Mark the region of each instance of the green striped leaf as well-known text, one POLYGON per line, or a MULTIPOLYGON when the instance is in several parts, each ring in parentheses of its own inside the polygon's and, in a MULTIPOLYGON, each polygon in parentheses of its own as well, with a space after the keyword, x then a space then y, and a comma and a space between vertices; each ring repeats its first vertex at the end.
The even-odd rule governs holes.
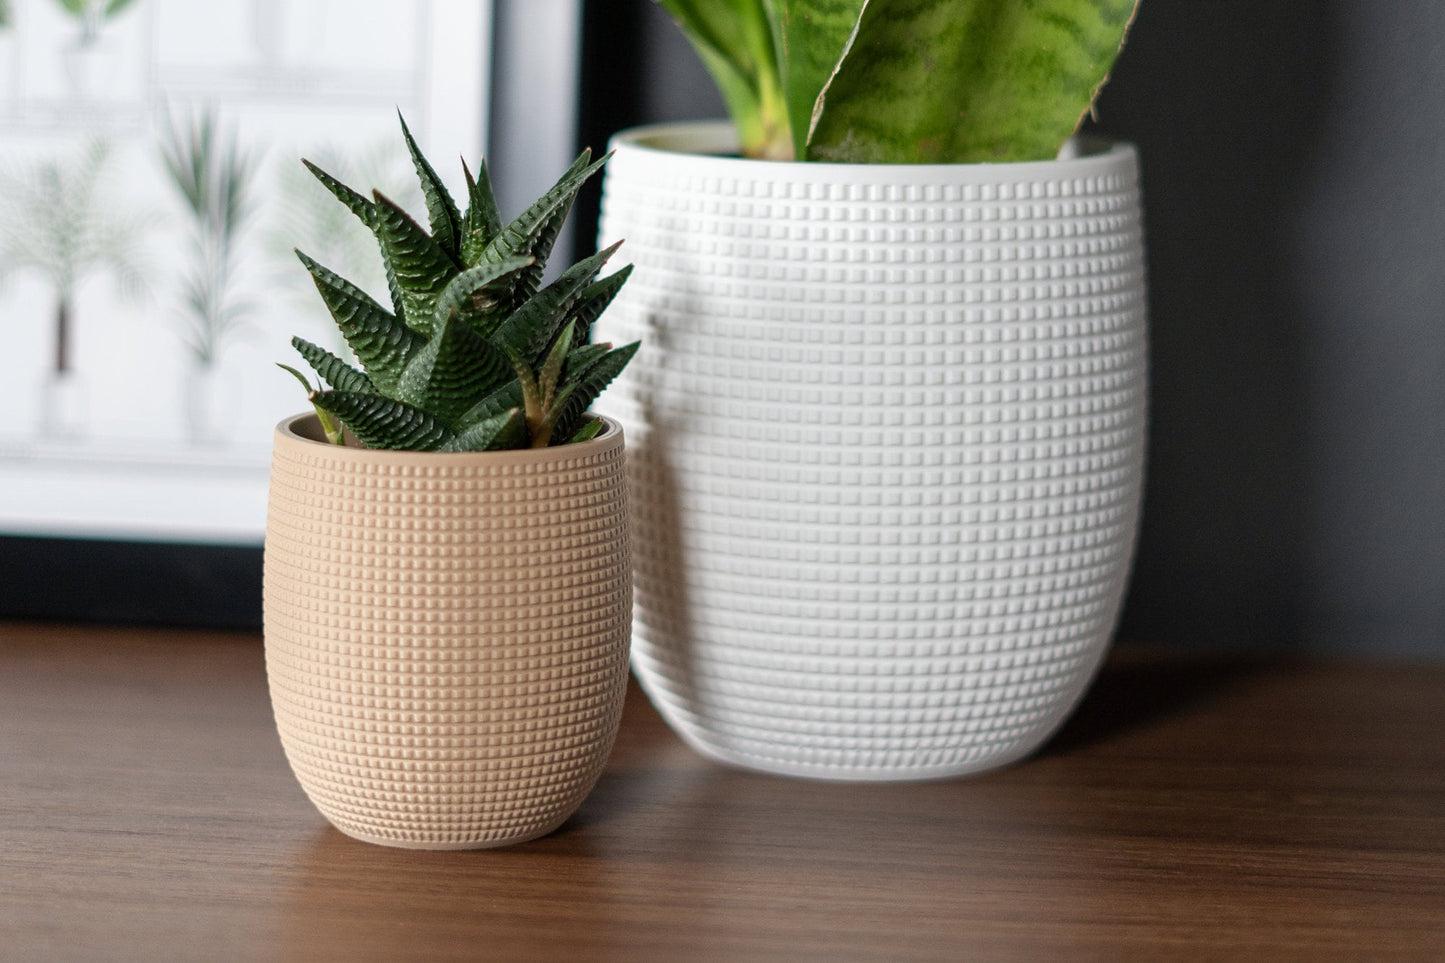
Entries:
POLYGON ((780 73, 796 157, 807 158, 808 139, 823 101, 823 94, 850 48, 863 11, 870 0, 764 0, 772 23, 779 52, 780 73))
POLYGON ((291 344, 325 383, 338 390, 375 393, 376 389, 371 380, 366 374, 354 368, 334 354, 319 346, 298 337, 292 337, 291 344))
POLYGON ((468 191, 469 203, 467 212, 464 218, 465 232, 461 254, 462 264, 475 267, 479 263, 488 245, 503 229, 486 162, 482 159, 475 179, 469 168, 463 164, 468 191))
POLYGON ((386 260, 394 271, 403 306, 405 324, 425 336, 431 333, 438 299, 446 286, 461 270, 456 262, 426 231, 399 206, 377 190, 372 194, 376 205, 375 229, 381 243, 386 260))
POLYGON ((396 397, 429 412, 444 423, 452 423, 483 397, 511 379, 512 367, 506 356, 473 332, 462 319, 454 316, 439 326, 431 338, 411 359, 402 373, 395 393, 396 397))
POLYGON ((527 446, 528 440, 525 420, 520 409, 514 407, 477 422, 459 434, 442 449, 448 451, 483 451, 522 448, 527 446))
POLYGON ((379 305, 363 291, 298 250, 298 256, 311 274, 320 293, 348 345, 361 363, 377 389, 385 393, 394 389, 397 378, 408 360, 424 343, 424 339, 379 305))
POLYGON ((428 213, 432 237, 454 262, 461 258, 462 238, 462 219, 455 202, 432 166, 419 149, 405 121, 398 112, 404 138, 420 183, 428 213))
POLYGON ((607 352, 576 375, 576 380, 567 377, 569 394, 565 399, 559 395, 559 411, 555 418, 555 426, 553 430, 555 437, 566 439, 574 433, 587 410, 607 386, 614 380, 640 348, 640 342, 635 342, 607 352))
POLYGON ((336 391, 313 394, 313 404, 333 415, 357 437, 365 447, 378 449, 431 451, 441 449, 455 439, 455 434, 427 413, 409 404, 377 394, 336 391))
POLYGON ((807 145, 807 159, 869 163, 982 162, 1051 159, 1077 127, 1114 64, 1138 0, 872 0, 864 9, 853 44, 826 89, 807 145))
POLYGON ((483 263, 460 273, 449 283, 438 300, 435 317, 438 324, 459 316, 475 333, 484 338, 488 337, 508 314, 512 304, 512 291, 519 273, 534 263, 532 257, 517 257, 493 263, 483 263))
POLYGON ((537 263, 521 275, 514 293, 514 305, 521 305, 538 290, 544 265, 582 184, 603 167, 610 154, 590 164, 590 151, 585 149, 552 188, 498 233, 483 252, 479 261, 493 263, 520 256, 533 256, 537 263))
POLYGON ((632 272, 633 265, 629 264, 605 278, 595 281, 581 292, 571 310, 571 318, 581 326, 581 337, 584 341, 590 335, 591 327, 611 303, 632 272))
POLYGON ((583 290, 592 283, 604 264, 622 243, 618 242, 573 265, 553 282, 535 294, 495 330, 490 339, 494 345, 515 353, 527 363, 537 361, 553 342, 570 316, 571 309, 583 290))

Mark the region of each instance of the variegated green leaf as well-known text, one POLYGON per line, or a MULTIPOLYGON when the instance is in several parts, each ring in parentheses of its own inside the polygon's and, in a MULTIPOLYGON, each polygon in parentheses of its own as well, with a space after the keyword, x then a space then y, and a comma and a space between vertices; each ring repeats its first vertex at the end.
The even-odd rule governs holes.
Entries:
POLYGON ((462 219, 455 202, 432 166, 420 150, 404 119, 398 114, 406 144, 421 186, 427 209, 433 239, 453 261, 460 261, 462 244, 462 219))
POLYGON ((863 10, 871 0, 763 0, 772 23, 779 52, 779 66, 796 158, 806 158, 809 134, 823 102, 822 95, 851 47, 863 10))
POLYGON ((482 263, 459 274, 447 285, 438 301, 436 312, 436 322, 441 323, 452 317, 459 317, 482 338, 488 337, 512 309, 512 292, 520 272, 535 263, 532 257, 517 257, 493 263, 482 263))
POLYGON ((400 207, 377 190, 372 194, 376 205, 376 231, 380 239, 385 257, 394 271, 404 308, 406 325, 424 335, 429 335, 434 322, 437 301, 445 287, 461 271, 456 262, 425 230, 400 207))
POLYGON ((574 444, 590 440, 600 435, 606 426, 600 417, 582 421, 582 425, 567 439, 566 444, 574 444))
POLYGON ((316 393, 312 399, 314 404, 335 416, 367 447, 394 450, 439 450, 454 440, 455 434, 425 411, 400 401, 377 394, 336 391, 316 393))
POLYGON ((512 378, 512 368, 506 356, 479 337, 459 318, 454 316, 439 326, 431 338, 406 365, 395 392, 397 398, 429 412, 444 423, 452 423, 482 398, 512 378))
POLYGON ((369 377, 364 373, 352 367, 336 355, 319 346, 298 337, 292 337, 291 344, 326 384, 337 390, 375 393, 376 389, 369 377))
POLYGON ((827 161, 911 163, 1017 161, 1053 158, 1084 116, 1114 63, 1138 0, 873 0, 864 10, 854 42, 826 90, 808 143, 807 158, 827 161))
POLYGON ((765 9, 764 0, 657 0, 683 30, 717 85, 736 128, 745 156, 789 161, 794 157, 773 26, 765 9))
POLYGON ((529 363, 539 359, 552 343, 571 315, 571 309, 582 291, 592 283, 607 260, 621 246, 619 242, 573 265, 553 282, 535 294, 496 329, 490 340, 498 346, 515 353, 529 363))
POLYGON ((384 393, 394 389, 398 376, 408 360, 425 341, 353 284, 298 251, 298 256, 311 274, 321 295, 349 346, 365 369, 374 385, 384 393))

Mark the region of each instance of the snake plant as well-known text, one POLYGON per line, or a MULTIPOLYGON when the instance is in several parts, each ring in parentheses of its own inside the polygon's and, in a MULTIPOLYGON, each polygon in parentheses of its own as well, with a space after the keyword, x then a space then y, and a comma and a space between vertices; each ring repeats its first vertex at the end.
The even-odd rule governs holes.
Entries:
POLYGON ((501 221, 484 160, 475 175, 463 164, 469 201, 462 211, 419 149, 403 119, 402 132, 425 199, 429 231, 378 190, 366 197, 306 160, 309 171, 373 232, 381 248, 391 301, 389 310, 344 278, 297 250, 361 369, 309 341, 293 337, 292 344, 328 388, 312 388, 300 371, 287 367, 304 385, 331 442, 344 443, 346 428, 366 447, 404 450, 469 451, 546 446, 588 439, 602 430, 602 422, 585 414, 589 405, 631 358, 639 345, 588 344, 589 329, 626 280, 630 266, 599 280, 598 274, 618 244, 579 261, 543 286, 543 268, 580 187, 606 163, 584 151, 550 190, 508 224, 501 221))
POLYGON ((1121 48, 1139 0, 656 0, 678 22, 714 79, 732 116, 745 156, 861 163, 944 163, 1052 159, 1089 111, 1121 48))

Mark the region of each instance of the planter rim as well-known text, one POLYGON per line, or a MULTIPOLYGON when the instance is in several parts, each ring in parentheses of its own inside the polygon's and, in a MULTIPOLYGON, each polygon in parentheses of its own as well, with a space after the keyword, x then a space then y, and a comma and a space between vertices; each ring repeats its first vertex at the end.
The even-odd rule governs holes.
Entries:
POLYGON ((760 160, 736 156, 738 141, 731 123, 725 119, 654 124, 623 129, 613 135, 608 146, 613 150, 623 149, 662 158, 687 159, 689 163, 730 168, 729 173, 736 175, 738 164, 746 167, 749 175, 761 179, 826 182, 842 179, 858 181, 862 172, 874 172, 890 182, 976 181, 980 183, 1007 181, 1029 181, 1065 173, 1082 176, 1118 170, 1119 164, 1137 163, 1137 148, 1130 142, 1095 136, 1077 136, 1068 140, 1057 159, 991 163, 918 164, 883 164, 760 160))
POLYGON ((284 418, 276 425, 274 439, 276 447, 323 449, 329 454, 358 464, 424 466, 455 468, 483 464, 494 467, 505 465, 528 465, 575 457, 582 457, 623 444, 623 427, 611 417, 593 414, 605 423, 602 433, 588 441, 535 449, 511 449, 475 452, 448 452, 372 449, 353 445, 339 446, 326 442, 316 412, 302 412, 284 418))

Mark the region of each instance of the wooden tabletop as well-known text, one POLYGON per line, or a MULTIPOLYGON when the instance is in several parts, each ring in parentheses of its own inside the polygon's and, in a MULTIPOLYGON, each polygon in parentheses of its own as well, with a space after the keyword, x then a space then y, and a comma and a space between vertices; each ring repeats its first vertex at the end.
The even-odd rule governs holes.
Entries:
POLYGON ((1445 958, 1445 668, 1357 663, 1263 661, 1119 648, 1076 717, 1039 756, 1004 771, 968 779, 912 785, 829 785, 744 773, 706 762, 679 743, 634 690, 611 764, 578 815, 553 836, 507 850, 449 853, 397 851, 356 842, 328 827, 291 777, 271 723, 259 637, 69 626, 0 625, 0 960, 1037 960, 1445 958))

